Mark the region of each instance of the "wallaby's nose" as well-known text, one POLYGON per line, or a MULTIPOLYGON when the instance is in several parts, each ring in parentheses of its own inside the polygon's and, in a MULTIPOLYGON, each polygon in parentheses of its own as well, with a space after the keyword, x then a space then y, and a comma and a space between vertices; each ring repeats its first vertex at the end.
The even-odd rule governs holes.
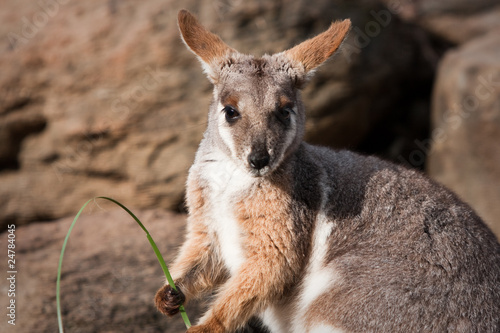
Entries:
POLYGON ((269 153, 265 150, 257 150, 251 152, 248 157, 248 161, 250 165, 253 169, 259 170, 265 167, 269 164, 270 158, 269 153))

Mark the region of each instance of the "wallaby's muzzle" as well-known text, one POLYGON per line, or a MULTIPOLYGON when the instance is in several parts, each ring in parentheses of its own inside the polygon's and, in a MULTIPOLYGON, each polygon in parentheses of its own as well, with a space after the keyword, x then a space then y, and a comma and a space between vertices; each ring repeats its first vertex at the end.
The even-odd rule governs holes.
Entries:
POLYGON ((252 168, 257 171, 259 171, 263 169, 267 166, 269 165, 270 160, 270 156, 266 149, 260 149, 258 150, 252 150, 248 157, 248 162, 251 168, 252 168))

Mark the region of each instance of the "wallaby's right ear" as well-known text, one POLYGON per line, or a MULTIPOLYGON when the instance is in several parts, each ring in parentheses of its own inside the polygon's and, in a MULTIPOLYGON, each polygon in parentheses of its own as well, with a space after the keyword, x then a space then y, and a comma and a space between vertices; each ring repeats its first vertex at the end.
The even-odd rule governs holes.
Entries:
POLYGON ((307 40, 296 46, 282 53, 297 65, 302 78, 298 78, 299 85, 305 83, 317 67, 327 60, 338 48, 346 37, 351 27, 351 23, 349 19, 341 21, 334 22, 330 25, 329 29, 311 39, 307 40))
POLYGON ((213 83, 217 82, 219 63, 229 54, 236 51, 223 42, 220 37, 206 30, 191 13, 184 9, 178 12, 178 23, 182 38, 185 43, 192 52, 196 54, 209 78, 213 83))

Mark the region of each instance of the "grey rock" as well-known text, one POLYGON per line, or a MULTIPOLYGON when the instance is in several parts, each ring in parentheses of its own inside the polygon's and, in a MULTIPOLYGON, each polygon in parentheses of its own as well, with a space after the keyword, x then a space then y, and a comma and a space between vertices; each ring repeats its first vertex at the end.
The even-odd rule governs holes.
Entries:
POLYGON ((500 84, 500 31, 495 31, 481 38, 478 38, 447 54, 440 66, 434 90, 432 113, 432 138, 425 146, 432 146, 429 156, 428 171, 431 176, 453 190, 474 208, 499 237, 500 233, 500 155, 500 84))

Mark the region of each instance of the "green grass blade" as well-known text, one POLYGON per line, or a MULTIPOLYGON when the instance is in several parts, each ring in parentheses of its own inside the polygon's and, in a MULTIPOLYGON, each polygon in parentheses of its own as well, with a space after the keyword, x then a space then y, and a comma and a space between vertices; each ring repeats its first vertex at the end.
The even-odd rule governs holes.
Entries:
MULTIPOLYGON (((143 230, 145 232, 149 242, 160 264, 170 286, 175 290, 177 290, 171 275, 159 250, 149 232, 141 222, 129 209, 119 202, 111 198, 101 196, 87 201, 81 208, 75 217, 69 229, 63 244, 60 256, 58 268, 56 288, 57 318, 58 317, 59 332, 64 333, 62 322, 62 318, 60 300, 60 285, 63 257, 67 243, 72 230, 82 212, 89 202, 98 198, 110 201, 116 204, 126 211, 137 223, 143 230)), ((183 306, 181 305, 179 309, 182 318, 187 328, 191 328, 191 324, 183 306)))
POLYGON ((64 254, 68 240, 74 226, 77 220, 89 202, 94 199, 90 199, 83 205, 75 217, 68 231, 64 241, 60 255, 58 267, 57 279, 56 286, 56 295, 57 313, 59 329, 59 332, 62 333, 64 332, 62 322, 62 318, 60 302, 60 284, 62 267, 63 259, 64 254))

